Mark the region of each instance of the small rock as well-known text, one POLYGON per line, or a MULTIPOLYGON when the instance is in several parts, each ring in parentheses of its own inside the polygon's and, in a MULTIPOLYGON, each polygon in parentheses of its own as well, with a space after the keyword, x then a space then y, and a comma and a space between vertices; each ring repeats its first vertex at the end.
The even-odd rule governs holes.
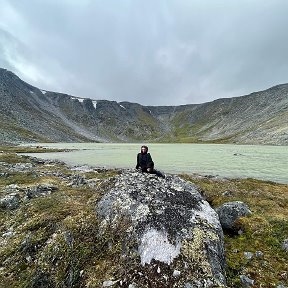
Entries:
POLYGON ((75 166, 70 169, 73 171, 88 172, 94 172, 94 168, 87 165, 82 165, 84 166, 75 166))
POLYGON ((251 252, 244 252, 244 256, 247 260, 251 260, 253 257, 253 253, 251 252))
POLYGON ((217 176, 211 175, 205 175, 203 176, 209 179, 215 178, 217 176))
POLYGON ((179 277, 181 273, 179 270, 174 270, 173 275, 171 276, 175 277, 179 277))
POLYGON ((31 170, 33 166, 31 163, 17 163, 13 165, 10 169, 11 171, 16 172, 26 172, 27 170, 31 170))
POLYGON ((11 184, 5 187, 5 192, 8 193, 14 193, 19 192, 20 188, 18 185, 14 184, 11 184))
POLYGON ((38 269, 34 274, 31 280, 29 287, 38 288, 50 287, 54 287, 56 286, 52 279, 51 279, 52 277, 47 273, 42 271, 38 271, 38 269))
POLYGON ((98 185, 101 180, 96 178, 95 179, 91 179, 87 180, 87 185, 88 183, 89 188, 94 188, 98 185))
POLYGON ((0 199, 0 207, 4 209, 11 210, 17 209, 20 205, 20 198, 19 194, 15 193, 12 193, 0 199))
POLYGON ((64 162, 60 160, 54 159, 55 160, 51 159, 49 160, 44 160, 45 162, 45 164, 60 165, 65 165, 65 162, 64 162))
POLYGON ((30 157, 30 160, 35 164, 45 164, 45 160, 38 158, 34 157, 30 157))
POLYGON ((215 209, 219 217, 219 219, 223 228, 228 230, 235 231, 235 223, 240 217, 247 216, 251 214, 251 212, 246 204, 240 201, 235 201, 233 202, 228 202, 215 209))
POLYGON ((233 193, 232 192, 232 191, 227 190, 228 191, 224 191, 222 194, 222 196, 229 197, 231 197, 233 193))
POLYGON ((83 186, 83 185, 87 184, 87 183, 86 179, 82 176, 78 174, 74 175, 73 174, 72 181, 67 185, 70 187, 74 187, 74 188, 83 186))
POLYGON ((30 255, 26 257, 26 261, 29 263, 33 262, 32 261, 32 257, 30 255))
POLYGON ((284 251, 288 252, 288 239, 285 239, 282 244, 282 248, 284 251))
POLYGON ((1 177, 7 178, 9 175, 9 173, 5 172, 1 172, 0 174, 0 178, 1 177))
POLYGON ((251 279, 245 275, 240 275, 240 280, 242 284, 243 287, 252 287, 250 286, 254 285, 254 280, 251 279))
POLYGON ((286 286, 281 283, 277 285, 276 288, 287 288, 287 286, 286 286))
POLYGON ((49 195, 54 192, 58 190, 58 187, 51 184, 42 184, 32 187, 28 187, 26 190, 26 197, 29 199, 41 197, 49 195))
POLYGON ((137 288, 137 285, 134 283, 130 284, 129 284, 128 288, 137 288))
POLYGON ((10 230, 2 234, 2 237, 10 238, 11 237, 14 235, 14 232, 10 230))
POLYGON ((262 258, 264 254, 263 253, 262 251, 257 251, 256 250, 255 255, 257 258, 262 258))
POLYGON ((116 281, 106 280, 108 281, 104 281, 102 285, 104 287, 110 287, 114 285, 119 281, 117 279, 116 281))
POLYGON ((66 231, 64 232, 64 236, 65 242, 66 242, 68 246, 72 248, 73 247, 73 243, 74 239, 72 233, 70 231, 66 231))

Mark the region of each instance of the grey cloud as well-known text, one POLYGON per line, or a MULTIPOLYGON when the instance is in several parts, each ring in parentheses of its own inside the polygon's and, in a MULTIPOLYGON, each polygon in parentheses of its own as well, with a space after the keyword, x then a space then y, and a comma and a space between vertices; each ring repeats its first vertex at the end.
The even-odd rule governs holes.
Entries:
POLYGON ((286 29, 288 22, 286 15, 288 2, 284 0, 267 1, 269 0, 202 1, 184 0, 159 1, 143 0, 70 1, 2 0, 3 6, 13 17, 0 17, 0 35, 10 35, 10 39, 0 38, 0 49, 14 49, 14 56, 30 66, 30 70, 11 62, 1 52, 0 64, 12 70, 34 85, 45 89, 54 90, 90 98, 137 102, 148 105, 175 105, 189 103, 200 103, 222 97, 238 96, 272 86, 287 81, 288 61, 286 54, 288 50, 288 39, 286 29), (11 48, 11 43, 18 43, 18 49, 11 48), (36 72, 40 75, 32 77, 36 72))

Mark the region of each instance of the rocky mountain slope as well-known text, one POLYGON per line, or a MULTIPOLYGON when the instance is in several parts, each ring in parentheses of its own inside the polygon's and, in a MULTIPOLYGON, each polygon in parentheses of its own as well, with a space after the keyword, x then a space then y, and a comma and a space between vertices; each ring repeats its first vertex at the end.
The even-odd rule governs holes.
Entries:
POLYGON ((125 142, 149 141, 174 142, 204 142, 265 144, 288 145, 288 84, 278 85, 267 90, 240 97, 221 99, 202 104, 174 106, 144 106, 135 103, 85 99, 65 94, 41 90, 26 83, 11 72, 0 68, 0 120, 1 130, 0 143, 23 142, 70 142, 74 141, 125 142))

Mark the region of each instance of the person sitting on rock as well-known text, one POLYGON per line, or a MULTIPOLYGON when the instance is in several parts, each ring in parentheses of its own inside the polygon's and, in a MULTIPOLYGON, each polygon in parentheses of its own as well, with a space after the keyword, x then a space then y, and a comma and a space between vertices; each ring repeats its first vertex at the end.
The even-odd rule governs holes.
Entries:
POLYGON ((144 145, 141 148, 140 153, 138 153, 137 158, 137 162, 136 169, 137 169, 141 168, 142 172, 145 172, 152 173, 154 169, 154 163, 150 154, 149 152, 148 154, 148 147, 144 145))
POLYGON ((154 169, 154 163, 150 154, 149 152, 148 154, 148 147, 144 145, 142 146, 141 147, 141 152, 137 154, 137 160, 136 169, 142 168, 141 169, 141 171, 144 172, 154 174, 163 178, 165 178, 165 177, 161 172, 154 169))

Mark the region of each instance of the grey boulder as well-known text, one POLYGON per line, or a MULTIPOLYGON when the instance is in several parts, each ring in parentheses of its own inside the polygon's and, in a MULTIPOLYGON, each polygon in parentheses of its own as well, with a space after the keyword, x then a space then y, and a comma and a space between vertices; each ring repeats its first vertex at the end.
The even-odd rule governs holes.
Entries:
POLYGON ((228 230, 232 231, 237 230, 236 222, 240 217, 244 217, 249 215, 252 213, 251 212, 246 204, 240 201, 236 201, 232 202, 228 202, 223 204, 219 207, 215 209, 219 217, 222 228, 228 230))

